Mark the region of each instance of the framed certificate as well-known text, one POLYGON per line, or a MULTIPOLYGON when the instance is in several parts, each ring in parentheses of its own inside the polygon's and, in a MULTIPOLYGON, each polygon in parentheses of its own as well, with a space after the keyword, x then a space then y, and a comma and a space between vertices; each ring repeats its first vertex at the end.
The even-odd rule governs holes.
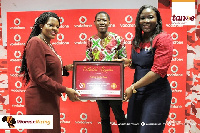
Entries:
POLYGON ((81 95, 80 99, 85 100, 123 100, 124 86, 124 63, 121 61, 98 61, 100 62, 94 61, 74 61, 73 64, 74 65, 73 70, 73 88, 81 94, 81 95))

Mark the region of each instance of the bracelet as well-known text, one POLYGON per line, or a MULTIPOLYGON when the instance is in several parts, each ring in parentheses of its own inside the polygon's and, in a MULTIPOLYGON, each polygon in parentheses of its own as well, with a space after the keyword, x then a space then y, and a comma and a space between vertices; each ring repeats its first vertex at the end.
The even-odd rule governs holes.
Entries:
POLYGON ((133 92, 133 93, 137 93, 136 89, 135 89, 133 84, 132 83, 131 88, 133 92))
POLYGON ((133 66, 132 65, 132 59, 129 59, 130 62, 129 67, 133 66))

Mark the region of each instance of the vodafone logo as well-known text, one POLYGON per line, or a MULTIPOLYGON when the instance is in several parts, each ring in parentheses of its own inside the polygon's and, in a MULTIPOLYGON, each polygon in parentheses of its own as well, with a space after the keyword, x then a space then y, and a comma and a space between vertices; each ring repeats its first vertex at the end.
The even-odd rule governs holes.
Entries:
POLYGON ((174 128, 169 128, 168 133, 176 133, 176 129, 174 128))
POLYGON ((171 104, 176 104, 177 102, 177 98, 176 97, 172 97, 171 104))
POLYGON ((83 33, 82 32, 79 36, 79 39, 83 41, 87 39, 87 34, 83 33))
POLYGON ((134 35, 130 32, 128 32, 127 34, 126 32, 125 38, 128 40, 132 40, 133 36, 134 35))
POLYGON ((173 120, 176 118, 176 113, 170 113, 169 118, 173 120))
POLYGON ((17 88, 21 88, 22 87, 22 83, 20 81, 16 81, 18 82, 15 82, 15 87, 17 88))
POLYGON ((87 20, 88 19, 84 16, 82 16, 79 18, 79 22, 82 24, 85 24, 87 20))
POLYGON ((174 73, 176 73, 178 70, 178 66, 174 65, 171 67, 171 71, 174 73))
POLYGON ((24 114, 20 111, 19 111, 15 114, 18 115, 22 115, 24 114))
POLYGON ((171 34, 171 36, 173 40, 177 40, 178 38, 178 33, 174 32, 171 34))
POLYGON ((60 119, 63 120, 65 119, 65 113, 60 113, 60 119))
POLYGON ((58 41, 62 41, 64 39, 64 35, 60 33, 58 34, 57 35, 57 39, 58 41))
POLYGON ((22 103, 22 99, 19 95, 17 98, 16 96, 16 102, 18 103, 22 103))
POLYGON ((16 51, 15 50, 14 55, 16 58, 20 58, 21 56, 21 52, 20 51, 16 51))
POLYGON ((170 87, 173 88, 177 88, 178 84, 176 81, 172 81, 170 84, 170 87))
POLYGON ((125 21, 128 23, 132 23, 133 19, 131 15, 127 15, 125 18, 125 21))
POLYGON ((14 23, 16 26, 20 25, 21 22, 19 18, 15 18, 17 19, 14 19, 14 23))
POLYGON ((60 25, 61 24, 64 22, 64 18, 63 17, 59 17, 60 21, 60 25))
POLYGON ((67 99, 67 94, 62 93, 61 97, 62 101, 66 101, 67 99))
POLYGON ((20 72, 20 68, 22 67, 19 66, 15 66, 15 72, 18 73, 20 72))
POLYGON ((14 37, 14 39, 17 43, 18 42, 21 40, 21 36, 18 34, 17 33, 14 37))
POLYGON ((18 132, 23 132, 25 130, 23 129, 18 129, 17 128, 18 132))
POLYGON ((86 120, 87 118, 87 114, 86 113, 82 113, 80 116, 81 120, 86 120))
POLYGON ((66 133, 66 129, 63 127, 61 127, 61 133, 66 133))
POLYGON ((178 56, 179 52, 177 51, 179 50, 173 49, 173 57, 174 57, 178 56))
POLYGON ((87 133, 87 128, 81 128, 80 133, 87 133))

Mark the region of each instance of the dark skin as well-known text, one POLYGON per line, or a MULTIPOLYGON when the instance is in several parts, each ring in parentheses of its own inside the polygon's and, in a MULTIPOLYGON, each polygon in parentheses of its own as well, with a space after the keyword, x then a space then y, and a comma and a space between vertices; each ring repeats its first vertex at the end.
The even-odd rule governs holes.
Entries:
MULTIPOLYGON (((144 9, 140 15, 140 27, 144 33, 143 36, 143 42, 149 42, 150 40, 150 36, 151 36, 153 32, 156 27, 157 21, 156 12, 149 8, 146 9, 144 9)), ((123 101, 126 101, 131 97, 133 93, 137 93, 137 89, 147 85, 153 82, 159 78, 160 78, 160 75, 152 71, 149 71, 147 74, 138 81, 130 86, 125 90, 125 95, 124 93, 125 100, 123 101)), ((131 60, 126 58, 122 58, 124 59, 118 59, 119 61, 123 61, 125 62, 125 66, 130 66, 131 62, 131 60)))
MULTIPOLYGON (((107 37, 109 33, 107 30, 110 23, 110 21, 107 15, 108 14, 101 13, 99 14, 98 14, 95 21, 94 20, 94 25, 95 25, 98 32, 98 34, 99 38, 103 39, 107 37)), ((73 64, 68 64, 70 65, 66 65, 65 68, 67 71, 73 71, 73 64)))
MULTIPOLYGON (((59 31, 59 22, 56 18, 52 17, 50 17, 47 22, 47 23, 43 25, 44 24, 40 24, 41 32, 38 36, 38 38, 39 38, 44 41, 44 38, 48 44, 49 42, 50 44, 51 39, 54 39, 56 35, 59 31)), ((71 101, 80 101, 79 96, 81 95, 73 89, 66 87, 65 93, 66 93, 71 101)))
POLYGON ((108 27, 110 23, 110 21, 107 15, 108 14, 101 13, 99 14, 98 14, 95 21, 94 22, 95 25, 98 32, 98 34, 99 38, 103 39, 107 37, 109 33, 107 30, 108 30, 108 27))

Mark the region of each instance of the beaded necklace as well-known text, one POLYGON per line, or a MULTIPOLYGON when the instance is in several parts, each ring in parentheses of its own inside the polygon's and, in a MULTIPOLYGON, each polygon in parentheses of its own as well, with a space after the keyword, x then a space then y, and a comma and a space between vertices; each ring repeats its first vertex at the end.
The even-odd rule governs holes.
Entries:
MULTIPOLYGON (((43 38, 41 34, 39 34, 40 38, 49 46, 53 53, 57 56, 61 63, 61 70, 63 69, 62 66, 62 61, 61 56, 58 55, 54 49, 51 43, 49 43, 44 39, 46 38, 43 38)), ((62 72, 63 72, 64 71, 62 71, 62 72)))

